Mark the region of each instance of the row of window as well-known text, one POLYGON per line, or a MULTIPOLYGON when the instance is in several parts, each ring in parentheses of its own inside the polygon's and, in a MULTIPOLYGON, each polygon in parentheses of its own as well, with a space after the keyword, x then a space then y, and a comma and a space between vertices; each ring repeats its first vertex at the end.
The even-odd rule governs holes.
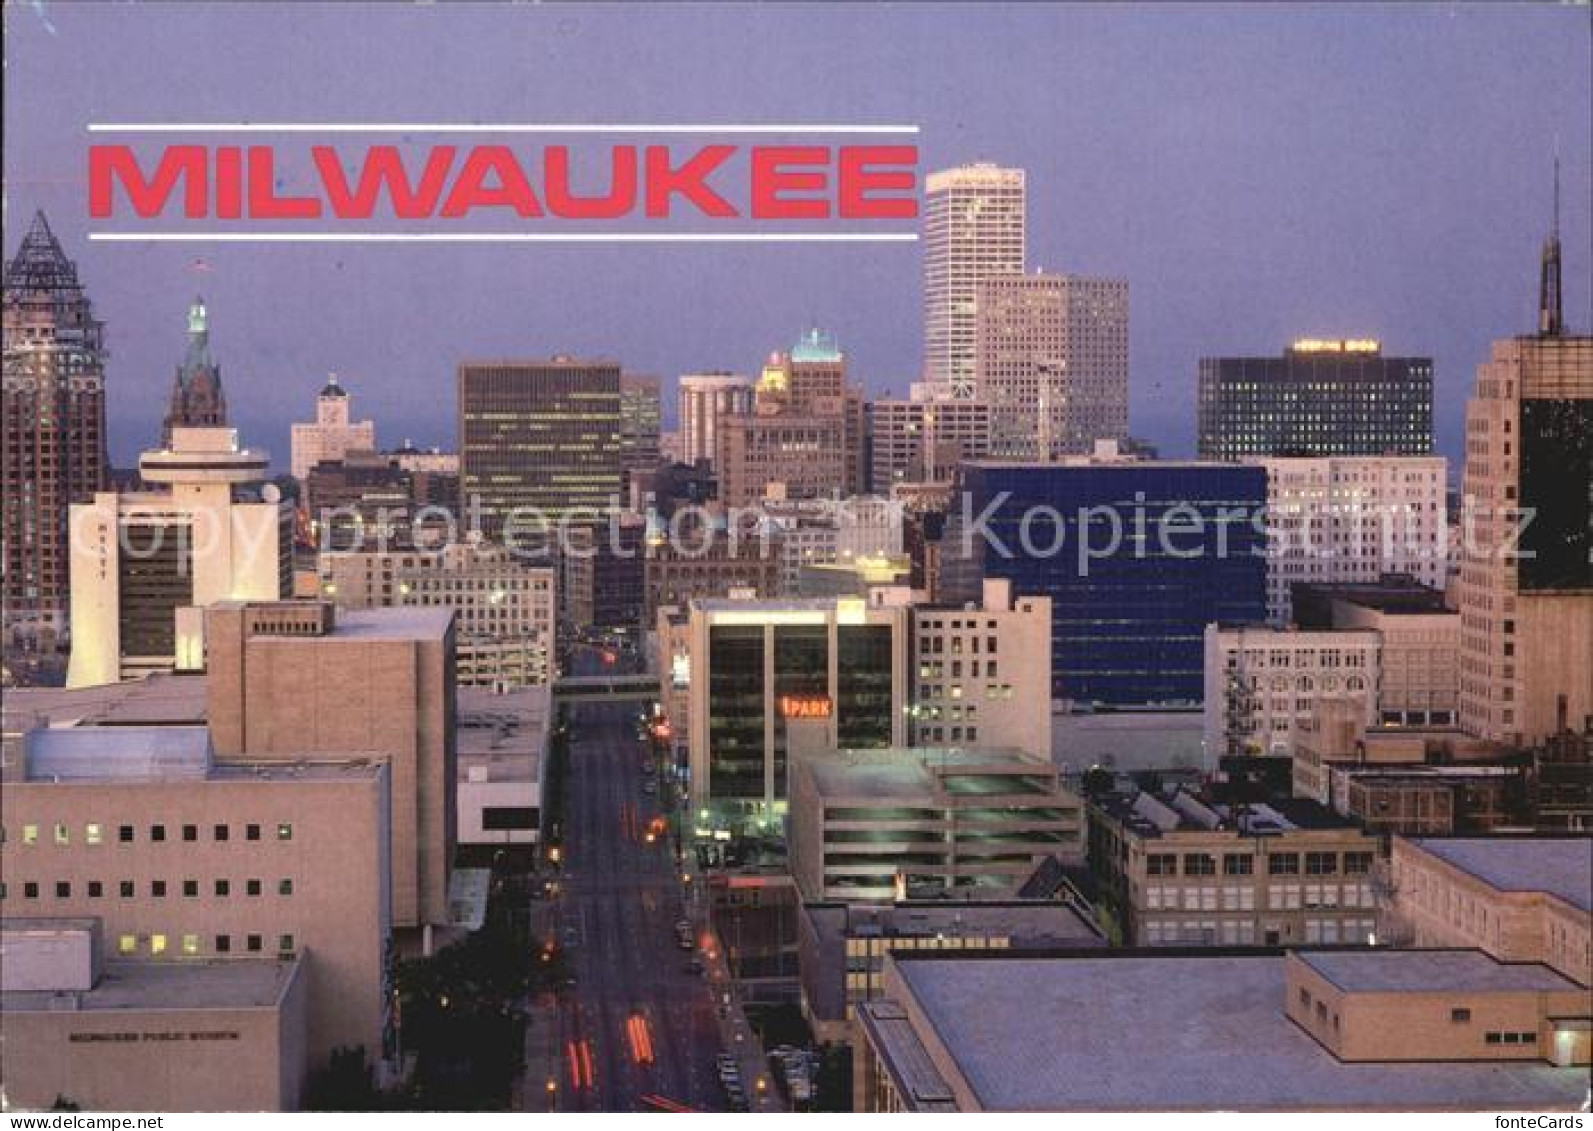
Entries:
MULTIPOLYGON (((107 826, 97 823, 88 823, 83 826, 83 843, 93 845, 103 844, 107 835, 107 826)), ((53 844, 68 847, 72 842, 73 828, 65 823, 56 823, 53 827, 53 844)), ((22 828, 22 842, 26 847, 39 844, 41 834, 39 825, 26 823, 22 828)), ((231 826, 219 822, 211 827, 211 838, 218 843, 231 840, 231 826)), ((168 841, 167 826, 163 824, 151 824, 148 831, 148 841, 159 843, 168 841)), ((196 824, 184 824, 179 827, 182 842, 197 842, 200 838, 200 827, 196 824)), ((122 824, 117 826, 117 842, 132 843, 137 838, 135 825, 122 824)), ((262 825, 251 823, 244 826, 244 839, 248 841, 261 841, 264 837, 262 825)), ((281 822, 276 825, 275 839, 289 842, 294 834, 291 822, 281 822)), ((0 844, 6 840, 4 828, 0 825, 0 844)))
MULTIPOLYGON (((118 938, 117 952, 119 956, 129 957, 143 953, 158 957, 166 954, 169 946, 168 936, 163 933, 153 933, 148 935, 122 934, 118 938)), ((183 934, 179 940, 180 953, 186 956, 201 954, 201 936, 197 934, 183 934)), ((214 954, 232 954, 232 936, 218 933, 213 940, 214 954)), ((284 957, 291 957, 295 948, 294 935, 280 934, 277 941, 277 952, 284 957)), ((264 937, 259 934, 249 934, 244 937, 244 950, 249 953, 261 953, 264 949, 264 937)))
MULTIPOLYGON (((1304 875, 1337 875, 1340 867, 1340 854, 1335 852, 1306 852, 1304 875)), ((1209 876, 1217 874, 1215 857, 1208 853, 1185 853, 1182 857, 1182 874, 1186 876, 1209 876)), ((1153 876, 1172 876, 1180 874, 1178 853, 1149 853, 1147 857, 1147 874, 1153 876)), ((1275 853, 1267 856, 1269 875, 1301 875, 1301 853, 1275 853)), ((1373 852, 1347 852, 1342 854, 1342 870, 1345 875, 1369 874, 1373 864, 1373 852)), ((1239 853, 1224 854, 1222 874, 1230 876, 1253 874, 1254 855, 1239 853)))
MULTIPOLYGON (((200 894, 200 881, 186 878, 180 884, 181 895, 185 898, 197 898, 200 894)), ((87 898, 102 898, 105 894, 105 882, 97 880, 86 881, 85 887, 87 898)), ((162 898, 167 896, 169 888, 168 880, 154 880, 149 883, 149 897, 162 898)), ((249 879, 244 882, 244 893, 252 898, 263 895, 264 883, 259 879, 249 879)), ((55 897, 59 899, 71 899, 74 892, 70 881, 58 881, 53 884, 55 897)), ((213 883, 213 894, 217 897, 229 897, 232 893, 232 880, 216 879, 213 883)), ((41 893, 41 884, 37 881, 25 881, 22 885, 22 898, 37 899, 41 893)), ((136 883, 131 880, 118 881, 117 889, 120 898, 136 898, 136 883)), ((276 882, 277 895, 288 896, 293 895, 293 880, 285 878, 276 882)), ((0 881, 0 900, 8 896, 7 884, 0 881)))
MULTIPOLYGON (((1256 909, 1256 889, 1249 885, 1206 885, 1185 887, 1146 885, 1144 905, 1147 910, 1219 910, 1238 911, 1251 911, 1256 909)), ((1274 910, 1350 908, 1372 908, 1376 906, 1375 897, 1370 885, 1349 883, 1341 886, 1337 884, 1285 884, 1271 885, 1267 890, 1267 906, 1274 910)))

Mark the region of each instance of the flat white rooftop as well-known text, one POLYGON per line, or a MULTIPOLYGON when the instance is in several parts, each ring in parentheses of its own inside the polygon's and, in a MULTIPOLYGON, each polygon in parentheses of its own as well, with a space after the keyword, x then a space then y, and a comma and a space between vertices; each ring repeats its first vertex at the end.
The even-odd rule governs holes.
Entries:
POLYGON ((1537 1110, 1577 1108, 1587 1095, 1587 1071, 1535 1062, 1342 1063, 1290 1020, 1284 1012, 1285 957, 1269 955, 1062 957, 1015 952, 1003 958, 905 958, 896 965, 936 1036, 943 1042, 985 1109, 1000 1111, 1117 1110, 1537 1110))
POLYGON ((1584 989, 1540 963, 1503 963, 1477 950, 1457 949, 1453 950, 1420 950, 1310 951, 1298 952, 1296 957, 1340 989, 1351 992, 1398 993, 1426 993, 1452 991, 1495 992, 1576 992, 1584 989))
POLYGON ((298 960, 231 959, 170 962, 109 962, 103 968, 100 980, 92 990, 66 994, 50 991, 11 991, 0 994, 0 1006, 5 1012, 52 1011, 98 1012, 124 1010, 205 1010, 267 1008, 277 1006, 298 970, 298 960))

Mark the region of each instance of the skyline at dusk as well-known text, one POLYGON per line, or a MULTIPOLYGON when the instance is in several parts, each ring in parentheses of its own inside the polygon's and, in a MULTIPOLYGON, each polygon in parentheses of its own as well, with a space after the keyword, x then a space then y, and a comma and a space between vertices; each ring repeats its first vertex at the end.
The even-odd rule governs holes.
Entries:
POLYGON ((192 296, 204 294, 235 426, 286 468, 288 423, 307 417, 328 371, 338 372, 384 444, 455 445, 454 376, 458 361, 484 357, 607 356, 665 379, 667 416, 679 374, 720 368, 749 373, 813 322, 833 331, 870 395, 903 394, 921 368, 921 245, 250 246, 89 243, 85 172, 89 122, 109 120, 907 122, 919 125, 919 174, 981 158, 1028 171, 1029 268, 1127 278, 1131 289, 1131 429, 1176 456, 1194 451, 1196 368, 1203 355, 1275 355, 1293 337, 1378 337, 1388 354, 1433 356, 1438 451, 1456 458, 1464 399, 1492 339, 1532 330, 1539 246, 1551 227, 1551 162, 1560 154, 1566 321, 1578 332, 1588 328, 1592 111, 1587 11, 1572 6, 1252 9, 966 8, 578 9, 549 6, 450 10, 445 32, 437 8, 304 8, 290 21, 259 9, 8 5, 5 15, 14 96, 7 101, 5 255, 12 255, 35 209, 43 207, 107 326, 111 454, 119 467, 155 443, 192 296))

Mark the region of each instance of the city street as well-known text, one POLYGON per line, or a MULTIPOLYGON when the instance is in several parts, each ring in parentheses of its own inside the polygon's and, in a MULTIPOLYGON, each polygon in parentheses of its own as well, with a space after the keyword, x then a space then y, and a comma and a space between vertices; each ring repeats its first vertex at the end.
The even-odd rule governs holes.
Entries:
MULTIPOLYGON (((648 824, 658 812, 656 796, 643 792, 644 748, 635 735, 636 704, 593 704, 573 706, 567 812, 561 889, 546 918, 576 982, 559 996, 557 1026, 539 1036, 558 1050, 545 1050, 543 1063, 558 1066, 557 1108, 572 1111, 626 1111, 649 1108, 646 1096, 700 1110, 722 1110, 725 1104, 713 1060, 720 1046, 718 1021, 708 984, 688 967, 694 956, 678 946, 673 926, 685 913, 667 836, 647 842, 648 824)), ((528 1081, 528 1106, 535 1106, 536 1080, 528 1081)))

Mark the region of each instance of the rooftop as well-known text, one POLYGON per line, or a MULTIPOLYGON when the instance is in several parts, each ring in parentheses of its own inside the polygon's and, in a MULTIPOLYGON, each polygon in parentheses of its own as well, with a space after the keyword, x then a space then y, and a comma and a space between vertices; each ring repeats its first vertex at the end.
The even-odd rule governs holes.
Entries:
POLYGON ((25 737, 22 757, 5 761, 5 780, 55 784, 261 781, 286 780, 324 781, 376 775, 387 759, 372 751, 320 752, 297 759, 279 757, 264 761, 213 762, 208 729, 195 726, 138 727, 118 726, 83 726, 31 730, 25 737))
POLYGON ((99 982, 86 992, 10 991, 0 994, 0 1009, 7 1013, 30 1011, 205 1010, 272 1008, 278 1004, 300 968, 297 960, 284 961, 230 958, 219 960, 187 960, 179 962, 109 962, 104 965, 99 982))
POLYGON ((157 781, 204 780, 210 767, 210 737, 207 729, 195 726, 121 726, 113 727, 77 727, 33 730, 25 737, 26 779, 32 781, 77 782, 100 781, 157 781))
POLYGON ((894 962, 934 1035, 943 1042, 985 1109, 1024 1111, 1087 1110, 1452 1110, 1576 1108, 1587 1093, 1586 1071, 1531 1062, 1342 1063, 1290 1020, 1283 1010, 1286 958, 1276 954, 1059 956, 1018 952, 999 958, 975 955, 959 959, 919 953, 894 962))
POLYGON ((158 672, 145 678, 85 688, 7 688, 3 697, 4 730, 18 733, 38 725, 67 726, 86 724, 109 726, 168 724, 202 724, 206 721, 207 699, 206 678, 202 675, 178 675, 158 672))
MULTIPOLYGON (((843 750, 801 761, 801 771, 811 775, 819 792, 829 797, 862 797, 889 798, 921 794, 933 787, 933 769, 991 766, 1003 770, 1032 769, 1033 774, 1048 776, 1054 771, 1052 765, 1013 748, 913 747, 889 747, 863 750, 843 750)), ((1025 792, 1014 783, 1011 789, 1000 792, 1025 792)))
POLYGON ((1374 583, 1343 582, 1339 583, 1303 582, 1293 585, 1295 590, 1393 614, 1424 614, 1448 612, 1443 592, 1423 584, 1407 574, 1387 574, 1374 583))
POLYGON ((1100 931, 1071 905, 1054 900, 1015 900, 962 902, 951 904, 936 899, 879 905, 844 903, 807 902, 805 908, 820 935, 888 938, 942 935, 997 935, 1009 938, 1015 947, 1086 946, 1105 943, 1100 931))
POLYGON ((459 688, 456 720, 458 776, 461 782, 470 780, 472 773, 485 769, 487 782, 539 781, 551 714, 551 690, 545 684, 502 693, 485 688, 459 688))
POLYGON ((449 607, 396 606, 342 611, 338 612, 334 629, 331 635, 333 639, 408 640, 440 640, 445 636, 454 617, 454 611, 449 607))
POLYGON ((1412 838, 1412 844, 1501 891, 1542 892, 1553 895, 1584 911, 1593 911, 1593 838, 1483 837, 1475 838, 1412 838))
POLYGON ((1449 991, 1494 992, 1576 992, 1583 988, 1539 963, 1503 963, 1478 950, 1378 950, 1336 950, 1296 952, 1295 957, 1342 990, 1353 992, 1394 993, 1424 993, 1449 991))
POLYGON ((1238 835, 1276 835, 1303 830, 1353 830, 1354 823, 1313 800, 1297 798, 1272 798, 1237 811, 1227 803, 1208 800, 1180 786, 1163 793, 1140 791, 1130 794, 1104 794, 1091 800, 1098 809, 1141 837, 1157 837, 1176 832, 1228 832, 1238 835))

